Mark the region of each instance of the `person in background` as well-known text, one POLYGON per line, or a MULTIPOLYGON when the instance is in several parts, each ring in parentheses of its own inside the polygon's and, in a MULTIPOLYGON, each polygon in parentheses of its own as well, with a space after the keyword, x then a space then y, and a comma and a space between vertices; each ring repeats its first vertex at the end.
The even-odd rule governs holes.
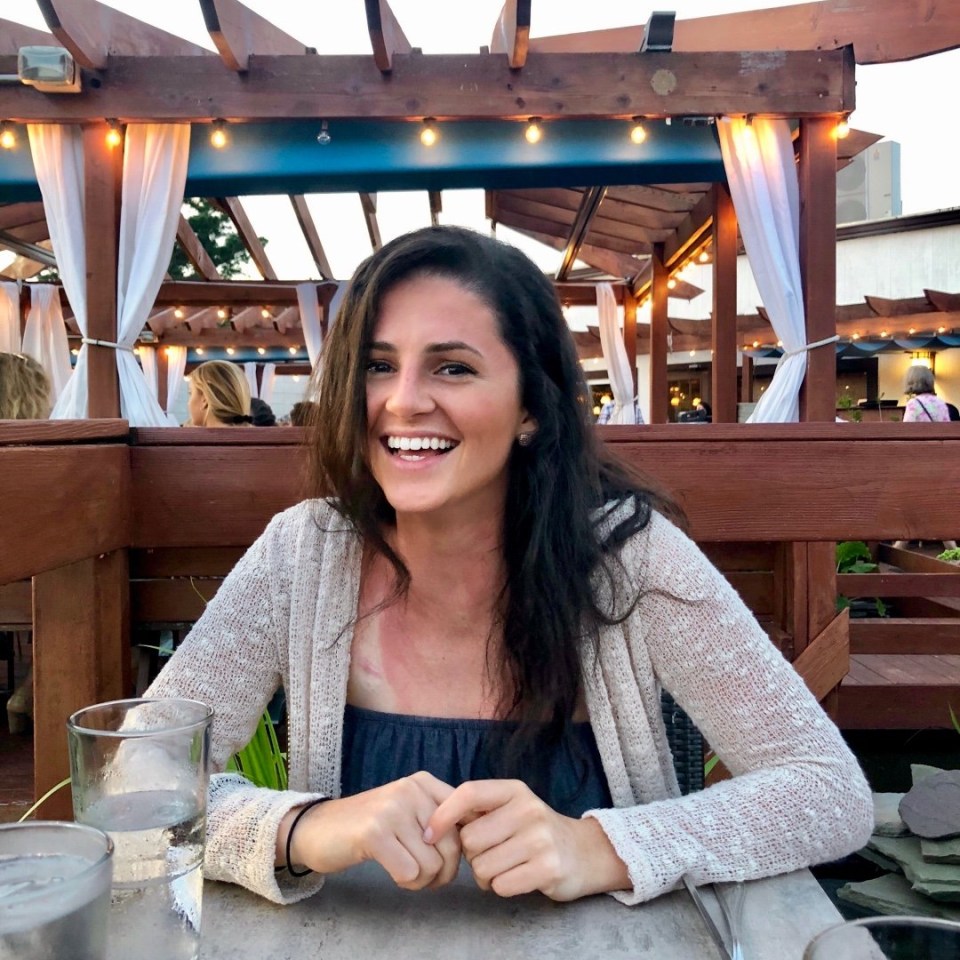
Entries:
POLYGON ((267 402, 259 398, 251 398, 250 402, 252 422, 254 426, 263 427, 270 427, 278 425, 274 412, 267 402))
POLYGON ((188 376, 189 395, 188 402, 189 425, 206 427, 247 426, 252 424, 250 391, 245 375, 233 364, 227 361, 213 360, 198 365, 188 376))
MULTIPOLYGON (((948 422, 951 418, 949 405, 935 394, 935 378, 932 370, 920 364, 912 364, 907 373, 904 392, 909 396, 904 413, 902 422, 948 422)), ((957 545, 956 540, 943 540, 944 549, 955 549, 957 545)), ((907 540, 898 540, 892 545, 901 550, 907 546, 907 540)))
POLYGON ((51 406, 51 383, 41 365, 33 358, 24 354, 0 353, 0 419, 44 419, 48 417, 51 406))
POLYGON ((294 404, 290 412, 289 421, 291 426, 300 427, 306 427, 312 425, 312 419, 317 409, 317 404, 312 401, 300 401, 294 404))
MULTIPOLYGON (((0 420, 46 419, 49 415, 51 404, 51 386, 50 381, 42 366, 33 358, 24 354, 0 353, 0 420)), ((31 670, 9 698, 6 705, 9 729, 12 734, 24 733, 28 729, 33 713, 33 674, 31 670)))
POLYGON ((669 517, 671 511, 599 441, 576 348, 551 280, 521 251, 486 235, 448 225, 426 228, 388 242, 357 268, 328 339, 316 389, 319 407, 307 445, 312 498, 278 514, 236 566, 145 695, 201 699, 215 710, 210 758, 216 771, 249 739, 274 691, 282 685, 288 697, 290 790, 261 790, 235 773, 211 777, 205 877, 239 883, 279 903, 316 893, 327 876, 373 860, 403 889, 437 888, 455 878, 463 860, 480 887, 504 898, 536 891, 558 901, 608 891, 628 905, 666 893, 685 877, 697 884, 757 878, 840 857, 866 844, 874 821, 870 789, 838 730, 724 577, 669 517), (734 778, 681 797, 661 714, 661 690, 668 690, 694 720, 734 778))
POLYGON ((906 377, 905 392, 909 398, 904 411, 903 422, 946 422, 951 420, 947 404, 935 394, 934 375, 931 369, 919 364, 914 364, 909 369, 906 377))

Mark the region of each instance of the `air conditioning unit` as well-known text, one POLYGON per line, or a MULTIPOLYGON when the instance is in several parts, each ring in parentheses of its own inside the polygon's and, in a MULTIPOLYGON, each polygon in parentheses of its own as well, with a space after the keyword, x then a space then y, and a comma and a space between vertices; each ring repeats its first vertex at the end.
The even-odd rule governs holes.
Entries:
POLYGON ((877 143, 860 153, 837 174, 837 224, 883 219, 900 215, 902 211, 900 188, 900 143, 888 140, 877 143))
POLYGON ((22 83, 32 86, 39 91, 46 93, 79 93, 81 89, 81 75, 71 54, 65 48, 52 46, 23 46, 18 50, 18 75, 22 83))

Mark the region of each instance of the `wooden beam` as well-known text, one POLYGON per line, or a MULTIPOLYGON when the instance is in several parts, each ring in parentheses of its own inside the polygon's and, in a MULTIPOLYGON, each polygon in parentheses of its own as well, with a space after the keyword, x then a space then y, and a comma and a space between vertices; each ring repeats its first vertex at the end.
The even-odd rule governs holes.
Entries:
MULTIPOLYGON (((553 54, 530 59, 521 73, 511 71, 505 59, 481 54, 437 54, 396 57, 389 83, 368 56, 256 57, 244 75, 225 70, 218 56, 112 56, 97 88, 90 84, 79 94, 56 98, 20 84, 0 85, 0 116, 16 121, 71 122, 104 117, 161 122, 225 119, 268 120, 307 118, 453 119, 598 118, 626 119, 636 114, 654 117, 687 115, 750 114, 793 117, 838 115, 855 107, 852 53, 844 50, 764 53, 659 53, 643 55, 553 54), (665 70, 671 80, 668 94, 660 82, 665 70)), ((0 73, 16 72, 15 58, 0 56, 0 73)))
POLYGON ((365 9, 370 39, 376 66, 383 74, 390 74, 393 69, 393 59, 396 54, 410 54, 412 48, 403 31, 386 0, 365 0, 365 9))
POLYGON ((752 357, 746 354, 742 354, 740 361, 740 386, 739 401, 742 403, 753 403, 753 377, 754 363, 752 357))
MULTIPOLYGON (((596 246, 584 243, 580 249, 579 258, 585 263, 614 277, 622 278, 629 282, 647 267, 643 261, 596 246)), ((565 241, 559 237, 527 229, 513 228, 524 235, 562 252, 565 246, 565 241)))
MULTIPOLYGON (((806 321, 806 343, 812 343, 836 335, 836 141, 833 134, 834 124, 826 119, 800 121, 800 265, 806 321)), ((806 376, 801 392, 801 417, 805 420, 832 421, 836 415, 836 351, 833 342, 808 351, 806 376)))
POLYGON ((333 272, 329 264, 313 219, 303 195, 292 195, 290 199, 299 224, 311 254, 319 272, 324 279, 333 279, 333 272))
POLYGON ((0 206, 0 230, 6 230, 16 226, 44 219, 44 208, 42 202, 23 202, 0 206))
POLYGON ((377 251, 381 248, 382 243, 377 216, 377 194, 362 192, 359 195, 364 218, 373 251, 377 251))
POLYGON ((306 46, 237 0, 199 0, 206 27, 224 63, 229 69, 240 72, 248 71, 250 55, 302 55, 310 52, 306 46))
MULTIPOLYGON (((929 3, 924 0, 871 0, 868 17, 864 16, 863 7, 852 6, 847 0, 823 0, 769 9, 762 9, 675 21, 673 51, 720 50, 742 50, 747 37, 752 50, 835 49, 852 43, 858 64, 883 63, 917 58, 960 46, 960 14, 953 3, 929 3)), ((529 49, 538 53, 562 51, 626 52, 638 49, 643 36, 643 25, 533 39, 529 49)))
POLYGON ((737 218, 729 191, 725 185, 718 184, 713 188, 714 213, 712 218, 713 284, 712 334, 713 346, 711 388, 712 416, 713 422, 737 423, 737 370, 738 346, 736 320, 737 296, 737 218))
POLYGON ((529 35, 531 19, 531 0, 506 0, 499 16, 493 32, 490 48, 491 52, 497 54, 506 54, 511 69, 521 69, 525 66, 529 45, 529 35))
POLYGON ((629 368, 631 372, 632 396, 636 398, 638 394, 637 347, 637 302, 629 290, 625 290, 623 299, 624 317, 623 337, 629 368))
POLYGON ((68 50, 79 65, 90 70, 102 70, 108 66, 108 56, 137 56, 147 58, 155 56, 198 56, 208 54, 207 50, 94 0, 36 0, 48 27, 60 44, 68 50))
MULTIPOLYGON (((86 126, 83 131, 86 274, 86 297, 88 338, 116 343, 118 335, 117 290, 120 208, 121 203, 122 163, 121 151, 112 149, 106 142, 107 124, 103 122, 86 126)), ((88 418, 120 417, 121 413, 116 349, 88 343, 88 418)))
POLYGON ((668 395, 667 372, 668 335, 667 306, 668 292, 667 288, 668 272, 663 259, 663 246, 658 244, 652 257, 650 332, 649 361, 649 413, 648 422, 652 424, 668 422, 668 395))
POLYGON ((277 276, 260 239, 253 227, 238 197, 228 197, 215 200, 217 204, 228 214, 254 263, 263 278, 269 280, 276 280, 277 276))
POLYGON ((156 306, 206 306, 224 303, 237 304, 297 304, 296 286, 300 281, 261 281, 221 280, 209 282, 192 280, 176 281, 163 281, 156 302, 156 306))
POLYGON ((585 190, 578 210, 573 221, 556 275, 557 281, 566 279, 570 271, 588 232, 591 227, 591 223, 604 197, 606 188, 602 186, 594 186, 585 190))
POLYGON ((20 47, 32 45, 51 46, 57 45, 56 39, 52 34, 26 26, 4 19, 0 19, 0 55, 17 55, 20 47))
POLYGON ((178 222, 176 238, 187 258, 198 274, 206 280, 217 280, 221 278, 216 266, 195 232, 185 217, 181 214, 178 222))
POLYGON ((440 191, 429 191, 428 196, 431 224, 434 226, 440 226, 439 215, 442 211, 442 195, 440 191))
POLYGON ((709 237, 714 213, 714 199, 709 189, 676 228, 672 237, 665 242, 665 263, 670 270, 678 266, 709 237))
POLYGON ((793 662, 793 666, 817 699, 821 701, 839 684, 849 671, 850 663, 849 611, 845 610, 833 618, 828 624, 793 662))

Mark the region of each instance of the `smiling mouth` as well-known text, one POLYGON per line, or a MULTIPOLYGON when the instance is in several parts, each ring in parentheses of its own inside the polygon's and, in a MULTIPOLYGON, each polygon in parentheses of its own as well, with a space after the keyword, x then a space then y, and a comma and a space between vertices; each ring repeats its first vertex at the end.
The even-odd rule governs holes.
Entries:
POLYGON ((458 446, 459 442, 448 438, 432 437, 404 437, 388 436, 382 438, 381 442, 391 456, 406 460, 420 460, 430 457, 439 457, 445 455, 458 446))

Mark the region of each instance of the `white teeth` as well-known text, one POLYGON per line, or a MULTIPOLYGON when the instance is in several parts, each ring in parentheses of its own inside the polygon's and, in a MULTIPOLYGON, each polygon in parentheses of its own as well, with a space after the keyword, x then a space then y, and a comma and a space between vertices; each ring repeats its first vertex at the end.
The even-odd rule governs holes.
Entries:
POLYGON ((456 442, 436 437, 403 437, 389 436, 386 441, 388 448, 395 450, 409 451, 430 450, 448 450, 456 446, 456 442))

